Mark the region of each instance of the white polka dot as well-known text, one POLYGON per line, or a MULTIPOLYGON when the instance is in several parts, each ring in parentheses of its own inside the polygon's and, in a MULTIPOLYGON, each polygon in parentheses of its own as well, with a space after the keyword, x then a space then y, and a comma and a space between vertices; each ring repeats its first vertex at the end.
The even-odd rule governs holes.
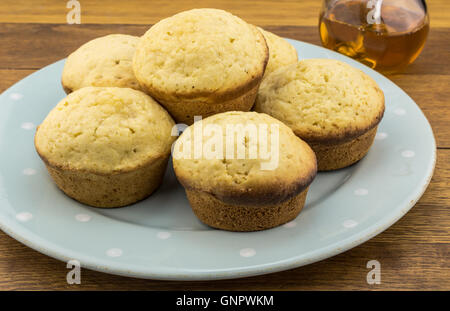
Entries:
POLYGON ((29 122, 25 122, 21 124, 21 128, 27 130, 31 130, 35 128, 35 125, 33 123, 29 122))
POLYGON ((250 248, 245 248, 240 250, 240 256, 245 257, 253 257, 256 253, 256 251, 254 249, 250 248))
POLYGON ((368 194, 370 192, 367 189, 363 188, 359 188, 355 190, 354 193, 355 195, 360 196, 364 196, 368 194))
POLYGON ((123 253, 123 251, 121 249, 117 248, 111 248, 106 251, 106 255, 110 257, 120 257, 123 253))
POLYGON ((15 100, 20 100, 22 97, 23 99, 23 95, 19 93, 11 93, 10 95, 10 99, 15 100))
POLYGON ((296 226, 298 224, 294 221, 290 221, 292 222, 289 222, 283 225, 283 227, 288 228, 292 228, 296 226))
POLYGON ((359 224, 355 221, 351 219, 349 219, 343 222, 343 226, 346 228, 352 228, 358 225, 359 224))
POLYGON ((415 156, 415 152, 411 150, 406 150, 402 151, 401 155, 406 158, 411 158, 415 156))
POLYGON ((171 237, 171 233, 169 232, 161 231, 163 232, 159 232, 158 231, 157 236, 159 239, 163 239, 163 240, 167 239, 171 237))
POLYGON ((385 140, 383 139, 387 138, 388 134, 384 132, 377 132, 375 138, 377 140, 385 140))
POLYGON ((34 175, 36 174, 36 170, 31 168, 25 168, 25 170, 24 168, 22 172, 23 174, 24 175, 29 176, 34 175))
POLYGON ((22 222, 26 222, 32 219, 33 215, 31 213, 27 212, 21 212, 16 215, 16 219, 22 222))
POLYGON ((75 217, 76 220, 80 222, 86 222, 90 221, 91 217, 90 215, 86 214, 77 214, 75 217))
POLYGON ((393 113, 400 116, 403 115, 407 114, 406 113, 405 109, 401 108, 397 108, 393 110, 393 113))

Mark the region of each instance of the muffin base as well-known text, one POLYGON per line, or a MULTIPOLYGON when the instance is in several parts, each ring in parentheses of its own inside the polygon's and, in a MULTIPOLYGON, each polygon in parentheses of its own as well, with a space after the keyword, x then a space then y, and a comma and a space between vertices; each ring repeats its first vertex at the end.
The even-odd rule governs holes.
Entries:
POLYGON ((298 216, 304 205, 308 189, 308 188, 286 201, 278 204, 263 206, 233 205, 224 203, 208 193, 200 191, 186 189, 186 193, 192 209, 198 218, 207 225, 214 228, 231 231, 257 231, 272 228, 283 224, 292 220, 298 216))
POLYGON ((106 175, 74 170, 69 170, 49 165, 45 163, 48 171, 56 184, 62 191, 70 197, 82 203, 95 207, 109 208, 129 205, 145 198, 158 188, 162 181, 167 166, 168 156, 167 156, 131 171, 106 175))
POLYGON ((377 126, 354 139, 338 144, 312 143, 309 144, 316 154, 318 166, 318 171, 326 171, 340 169, 354 164, 365 156, 373 143, 377 130, 377 126))
POLYGON ((258 84, 243 94, 236 98, 214 103, 191 100, 187 101, 180 100, 175 102, 169 101, 159 98, 158 100, 167 110, 175 120, 178 123, 183 123, 189 125, 194 124, 194 116, 200 116, 204 118, 218 113, 230 111, 250 111, 255 102, 260 82, 258 84))

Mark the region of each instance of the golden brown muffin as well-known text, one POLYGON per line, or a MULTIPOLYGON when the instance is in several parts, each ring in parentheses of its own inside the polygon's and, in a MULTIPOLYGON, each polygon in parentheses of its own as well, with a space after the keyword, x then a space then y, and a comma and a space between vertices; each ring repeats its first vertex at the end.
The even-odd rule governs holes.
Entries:
POLYGON ((253 231, 271 228, 287 222, 295 218, 304 206, 307 190, 316 175, 316 158, 310 147, 293 133, 291 129, 279 121, 267 115, 254 112, 225 112, 198 121, 186 129, 174 145, 173 160, 174 169, 178 179, 184 187, 192 209, 200 220, 211 227, 234 231, 253 231), (196 154, 200 150, 204 151, 196 154))
POLYGON ((259 85, 264 73, 269 54, 264 37, 256 27, 225 11, 214 9, 193 9, 162 20, 150 28, 139 41, 133 61, 133 68, 137 79, 144 90, 163 105, 177 121, 192 125, 194 116, 207 116, 226 111, 234 110, 249 111, 253 105, 259 85))
POLYGON ((264 78, 270 73, 280 68, 298 62, 298 55, 296 49, 289 42, 273 33, 258 27, 260 31, 264 36, 269 49, 269 60, 265 71, 264 78))
POLYGON ((384 111, 384 94, 373 79, 359 70, 345 63, 330 59, 307 59, 275 71, 267 76, 261 85, 255 106, 255 111, 266 113, 282 121, 292 129, 296 135, 306 141, 316 153, 319 171, 339 169, 350 165, 361 159, 368 151, 373 142, 378 124, 382 119, 384 111))
POLYGON ((38 128, 35 137, 35 146, 57 186, 69 196, 83 203, 98 207, 116 207, 128 205, 147 197, 158 187, 164 174, 174 138, 170 135, 174 122, 166 111, 150 97, 142 92, 127 88, 105 87, 87 87, 75 91, 59 102, 38 128))
POLYGON ((140 86, 134 75, 132 67, 132 60, 139 37, 121 34, 113 34, 97 38, 86 43, 69 55, 65 63, 62 76, 62 83, 64 90, 68 93, 87 86, 122 87, 127 87, 139 90, 140 86))

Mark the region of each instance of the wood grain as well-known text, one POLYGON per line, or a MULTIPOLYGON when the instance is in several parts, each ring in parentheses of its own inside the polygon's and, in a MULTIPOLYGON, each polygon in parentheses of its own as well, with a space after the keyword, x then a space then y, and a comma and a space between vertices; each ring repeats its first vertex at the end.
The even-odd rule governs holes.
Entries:
MULTIPOLYGON (((0 26, 0 45, 5 48, 0 49, 0 69, 11 68, 30 68, 37 69, 63 58, 82 44, 96 37, 114 33, 120 33, 141 36, 151 25, 125 25, 105 24, 97 25, 87 24, 77 25, 55 24, 23 24, 5 23, 0 26)), ((428 38, 424 49, 419 57, 403 74, 427 75, 429 74, 450 75, 450 67, 448 63, 450 56, 450 32, 444 29, 432 29, 428 38)), ((285 37, 320 45, 318 27, 278 26, 265 26, 266 29, 285 37)))
MULTIPOLYGON (((450 290, 449 252, 450 248, 450 87, 450 0, 428 0, 432 28, 426 46, 420 57, 403 74, 388 76, 412 97, 422 109, 432 125, 437 141, 438 153, 436 170, 428 189, 413 209, 392 227, 364 244, 337 256, 311 265, 283 272, 237 280, 206 282, 170 282, 134 279, 115 276, 82 269, 82 285, 68 285, 66 281, 67 270, 65 264, 27 248, 0 231, 0 290, 24 289, 29 290, 47 289, 162 290, 180 289, 187 290, 354 290, 362 289, 385 290, 399 289, 408 290, 450 290), (381 262, 382 284, 374 286, 366 284, 366 262, 374 258, 381 262)), ((111 33, 123 33, 141 35, 155 22, 178 11, 194 7, 214 7, 227 9, 252 23, 260 25, 280 35, 320 45, 317 27, 317 18, 321 1, 317 0, 251 1, 211 0, 185 1, 147 0, 107 1, 80 0, 82 7, 82 25, 65 25, 67 9, 65 5, 67 1, 49 0, 1 0, 0 8, 0 92, 34 71, 65 57, 84 42, 99 36, 111 33)))
MULTIPOLYGON (((227 10, 254 24, 265 25, 317 26, 322 0, 261 0, 257 1, 251 0, 196 0, 173 1, 165 0, 138 0, 116 1, 112 5, 111 1, 103 0, 79 0, 81 7, 81 23, 86 24, 92 23, 99 24, 152 24, 164 18, 184 10, 195 8, 205 8, 210 7, 227 10)), ((66 23, 66 16, 69 11, 65 6, 68 1, 58 0, 2 0, 0 7, 0 22, 25 23, 66 23)), ((448 15, 450 8, 450 2, 446 0, 427 0, 433 27, 450 27, 450 22, 448 15)))

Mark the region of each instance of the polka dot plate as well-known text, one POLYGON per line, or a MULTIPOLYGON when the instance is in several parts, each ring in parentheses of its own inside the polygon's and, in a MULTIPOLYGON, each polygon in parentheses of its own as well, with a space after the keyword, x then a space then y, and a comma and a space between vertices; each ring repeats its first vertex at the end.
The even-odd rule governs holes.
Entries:
POLYGON ((60 82, 64 59, 36 72, 14 85, 0 96, 0 228, 15 239, 38 251, 63 261, 78 260, 83 267, 108 273, 143 278, 179 280, 204 280, 234 278, 270 273, 309 264, 332 256, 359 245, 392 225, 412 207, 424 192, 431 178, 435 163, 436 147, 431 127, 419 108, 408 95, 386 78, 352 59, 317 46, 293 40, 289 40, 298 50, 301 58, 331 58, 341 60, 361 69, 374 78, 383 90, 386 98, 386 110, 373 146, 367 156, 357 164, 345 169, 319 174, 311 186, 305 208, 295 220, 277 228, 254 233, 235 233, 211 229, 198 221, 191 210, 183 190, 176 180, 170 164, 163 184, 150 198, 129 207, 114 209, 99 209, 88 207, 69 198, 56 188, 34 149, 33 140, 35 128, 64 95, 60 82))

